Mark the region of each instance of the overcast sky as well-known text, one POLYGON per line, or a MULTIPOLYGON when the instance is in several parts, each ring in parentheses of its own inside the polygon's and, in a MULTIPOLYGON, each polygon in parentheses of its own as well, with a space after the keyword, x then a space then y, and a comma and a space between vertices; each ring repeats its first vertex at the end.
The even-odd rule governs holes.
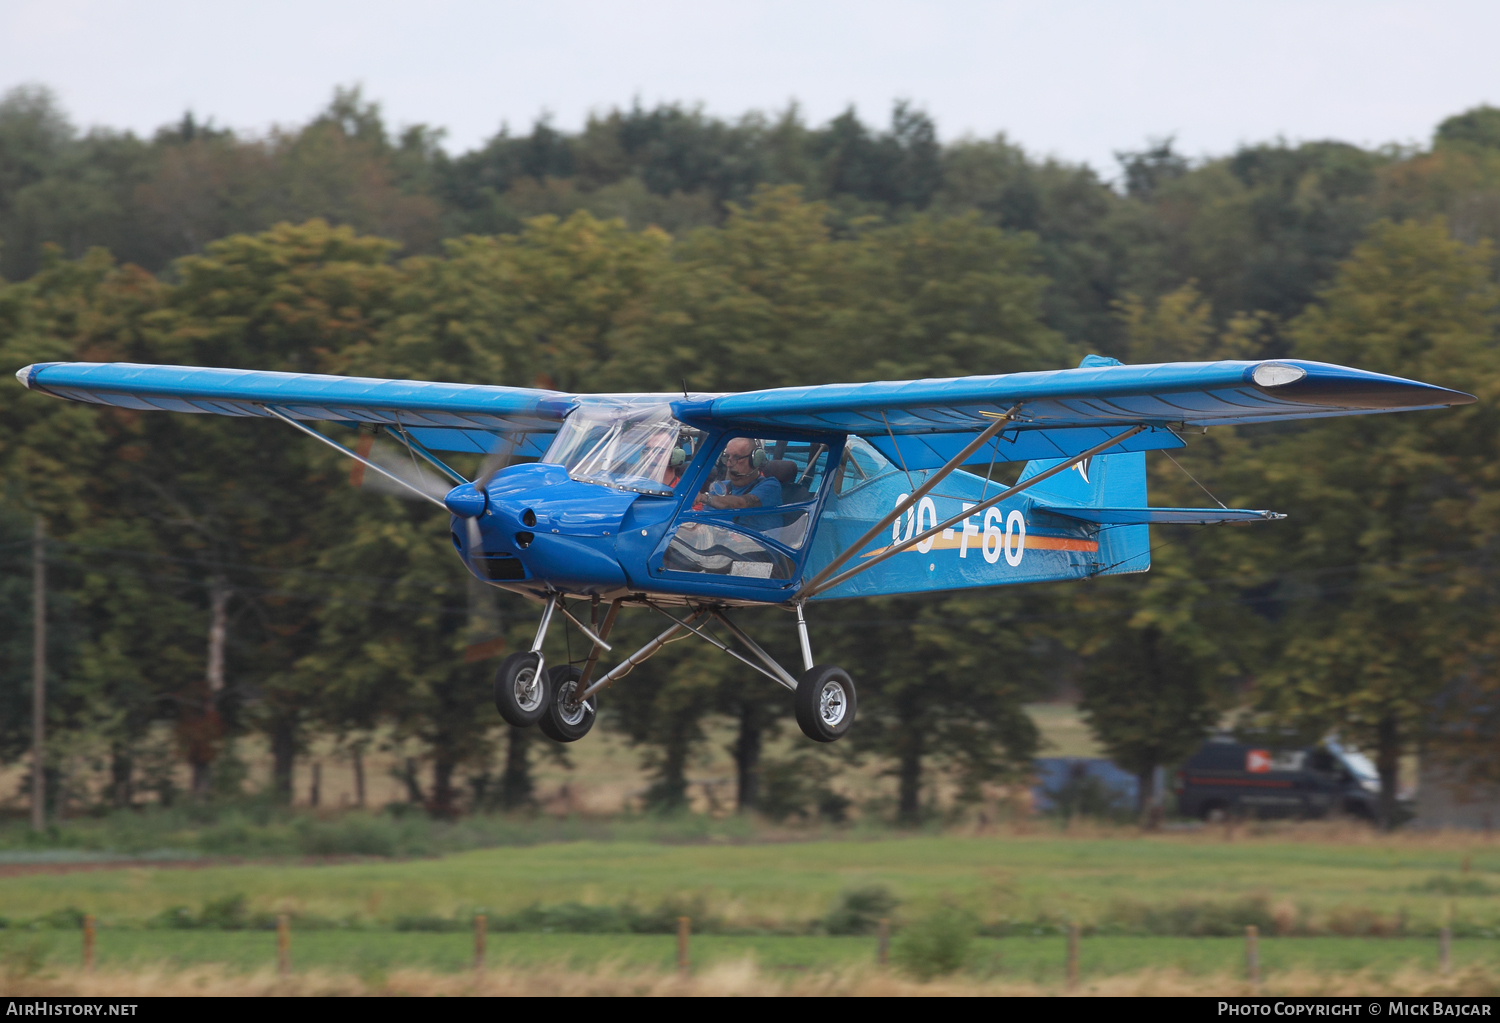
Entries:
POLYGON ((716 115, 779 109, 795 98, 815 124, 854 104, 864 119, 885 125, 893 98, 906 97, 935 117, 943 139, 1003 132, 1033 151, 1091 163, 1112 176, 1112 153, 1169 134, 1188 155, 1219 154, 1246 140, 1336 138, 1363 144, 1426 142, 1439 119, 1482 102, 1500 103, 1500 2, 1343 0, 1150 2, 814 0, 656 0, 649 2, 462 0, 0 0, 0 89, 31 81, 53 87, 77 123, 151 131, 188 110, 242 130, 302 122, 325 104, 335 85, 361 83, 395 124, 423 122, 447 128, 450 152, 472 148, 507 122, 523 133, 542 110, 559 126, 576 129, 590 112, 640 100, 697 102, 716 115))

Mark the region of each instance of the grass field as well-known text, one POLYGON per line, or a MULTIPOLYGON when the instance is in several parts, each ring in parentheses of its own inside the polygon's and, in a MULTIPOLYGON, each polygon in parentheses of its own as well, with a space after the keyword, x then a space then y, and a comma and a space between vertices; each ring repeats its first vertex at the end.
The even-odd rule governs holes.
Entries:
MULTIPOLYGON (((294 934, 291 958, 296 971, 349 972, 366 977, 402 969, 459 972, 472 968, 473 944, 468 934, 325 931, 294 934)), ((137 971, 162 964, 174 970, 212 963, 240 972, 270 968, 276 958, 275 932, 104 930, 99 933, 96 957, 101 970, 137 971)), ((624 968, 669 971, 675 963, 676 941, 671 935, 490 934, 486 962, 500 969, 541 965, 585 969, 605 963, 624 968)), ((1115 976, 1162 968, 1190 976, 1231 975, 1243 971, 1244 941, 1238 938, 1105 937, 1084 938, 1080 945, 1080 971, 1087 977, 1115 976)), ((691 938, 690 955, 695 970, 748 959, 766 971, 827 971, 875 964, 876 946, 874 938, 819 936, 706 936, 691 938)), ((1268 974, 1302 969, 1321 973, 1392 972, 1404 967, 1436 972, 1437 943, 1428 939, 1273 938, 1260 941, 1261 966, 1268 974)), ((1053 984, 1064 978, 1065 941, 1057 937, 976 939, 968 975, 1053 984)), ((14 936, 0 944, 0 952, 10 963, 28 957, 35 969, 77 964, 81 946, 77 932, 14 936)), ((1500 967, 1500 950, 1492 940, 1455 940, 1452 951, 1454 967, 1500 967)))
POLYGON ((1187 908, 1257 900, 1282 932, 1356 934, 1366 931, 1431 933, 1448 918, 1462 935, 1500 928, 1500 847, 1475 838, 1376 837, 1368 832, 1287 826, 1226 841, 1220 829, 1148 836, 1128 829, 1063 834, 1039 827, 1032 834, 936 835, 835 840, 676 844, 635 841, 584 841, 476 850, 438 858, 312 864, 258 863, 171 869, 146 867, 0 876, 0 910, 13 921, 31 920, 70 907, 97 915, 105 927, 139 926, 165 910, 243 894, 252 913, 284 913, 379 928, 411 914, 464 920, 476 910, 503 916, 534 905, 631 903, 645 910, 672 901, 724 929, 794 932, 814 926, 849 888, 882 884, 903 901, 897 916, 918 914, 947 899, 962 904, 988 925, 1047 926, 1067 921, 1104 929, 1153 931, 1196 925, 1166 918, 1187 908))
POLYGON ((1080 961, 1085 993, 1230 993, 1244 987, 1243 906, 1261 914, 1260 958, 1268 992, 1500 992, 1500 846, 1473 835, 1380 835, 1350 826, 1284 825, 1147 834, 1129 828, 1031 826, 1028 830, 904 836, 863 832, 796 842, 785 833, 702 841, 588 840, 490 848, 424 859, 139 866, 47 872, 12 864, 0 878, 0 907, 12 924, 0 932, 0 992, 19 995, 67 992, 382 993, 912 993, 919 989, 898 969, 877 971, 875 938, 820 933, 823 916, 851 889, 881 884, 902 901, 894 914, 897 929, 945 904, 961 906, 983 927, 961 971, 931 990, 973 994, 1063 991, 1066 921, 1084 926, 1080 961), (628 904, 648 909, 668 903, 694 916, 691 978, 676 977, 674 935, 490 931, 485 978, 473 977, 470 917, 483 910, 498 927, 527 906, 628 904), (275 977, 276 934, 268 930, 173 929, 148 924, 172 906, 197 914, 206 903, 239 894, 252 915, 291 914, 293 977, 275 977), (64 923, 71 908, 98 917, 97 975, 78 974, 82 934, 64 923), (1457 930, 1451 977, 1438 973, 1436 928, 1450 919, 1457 930), (415 920, 457 928, 447 932, 397 929, 415 920))

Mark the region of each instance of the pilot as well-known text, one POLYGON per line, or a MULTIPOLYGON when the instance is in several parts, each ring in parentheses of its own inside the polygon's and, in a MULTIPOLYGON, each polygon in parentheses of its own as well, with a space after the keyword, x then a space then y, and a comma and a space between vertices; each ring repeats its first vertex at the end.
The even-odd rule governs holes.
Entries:
POLYGON ((761 475, 759 468, 754 464, 755 442, 749 438, 735 438, 726 445, 724 456, 727 478, 714 483, 703 497, 705 507, 716 509, 734 509, 779 506, 782 500, 780 482, 774 478, 761 475))

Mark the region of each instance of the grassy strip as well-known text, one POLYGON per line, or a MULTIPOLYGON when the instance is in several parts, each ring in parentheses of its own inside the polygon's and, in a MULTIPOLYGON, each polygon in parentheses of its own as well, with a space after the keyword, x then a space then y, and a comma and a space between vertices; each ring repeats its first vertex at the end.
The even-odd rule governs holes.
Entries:
MULTIPOLYGON (((469 935, 325 931, 293 935, 292 956, 295 970, 348 972, 368 979, 406 968, 459 973, 471 968, 473 945, 469 935)), ((232 971, 253 972, 275 964, 275 935, 259 932, 104 931, 99 932, 96 953, 100 969, 128 972, 164 965, 175 970, 212 964, 232 971)), ((488 937, 488 963, 497 970, 538 964, 590 970, 607 964, 667 972, 675 965, 675 937, 661 935, 508 934, 488 937)), ((1186 976, 1233 975, 1243 969, 1244 944, 1241 939, 1136 938, 1098 937, 1080 943, 1080 965, 1084 977, 1114 976, 1161 968, 1186 976)), ((1371 971, 1389 973, 1403 968, 1437 971, 1437 943, 1426 939, 1378 939, 1280 938, 1260 941, 1261 967, 1269 974, 1304 969, 1327 975, 1371 971)), ((750 958, 764 971, 823 971, 874 965, 877 947, 872 937, 694 936, 690 943, 692 963, 699 970, 750 958)), ((1040 984, 1061 982, 1066 957, 1063 938, 976 938, 963 974, 976 978, 1006 978, 1040 984)), ((75 965, 82 951, 77 934, 10 935, 0 940, 0 964, 15 977, 75 965)), ((1497 966, 1495 946, 1488 941, 1455 941, 1452 954, 1456 968, 1497 966)))
MULTIPOLYGON (((92 975, 73 968, 0 976, 0 997, 82 996, 327 995, 424 996, 447 995, 516 996, 579 995, 753 996, 757 995, 892 996, 915 995, 1044 995, 1064 993, 1060 979, 1032 979, 1014 974, 960 974, 925 983, 867 965, 781 970, 747 957, 706 964, 684 977, 665 967, 649 968, 618 959, 585 969, 559 962, 493 967, 480 974, 405 966, 390 970, 308 969, 280 979, 267 967, 248 972, 220 966, 175 967, 161 964, 126 970, 105 966, 92 975)), ((1306 965, 1269 973, 1258 993, 1236 972, 1191 973, 1172 968, 1151 968, 1102 976, 1085 973, 1076 995, 1324 995, 1493 996, 1500 993, 1500 971, 1493 965, 1470 965, 1444 978, 1423 967, 1372 968, 1354 972, 1321 972, 1306 965)))
POLYGON ((1054 933, 1069 920, 1098 933, 1233 934, 1250 922, 1269 934, 1433 934, 1449 915, 1460 936, 1494 936, 1500 924, 1500 847, 1403 841, 1342 843, 1288 840, 1286 834, 1224 843, 1212 836, 1138 836, 1107 832, 1103 837, 1059 837, 1055 835, 947 836, 757 844, 677 844, 585 841, 470 851, 436 859, 346 862, 323 866, 255 864, 177 870, 151 867, 0 877, 0 902, 13 922, 33 920, 69 910, 92 912, 106 925, 141 925, 179 907, 191 915, 215 900, 242 894, 251 917, 290 912, 304 931, 315 924, 391 928, 403 917, 467 921, 476 912, 519 919, 532 907, 609 907, 636 906, 644 913, 688 912, 703 929, 804 933, 817 928, 848 889, 884 884, 901 902, 897 918, 918 916, 949 900, 967 907, 991 935, 1054 933))

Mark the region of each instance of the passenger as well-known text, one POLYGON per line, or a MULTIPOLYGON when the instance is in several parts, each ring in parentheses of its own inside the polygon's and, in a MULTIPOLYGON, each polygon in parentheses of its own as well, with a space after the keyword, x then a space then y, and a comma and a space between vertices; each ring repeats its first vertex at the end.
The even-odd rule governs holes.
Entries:
MULTIPOLYGON (((723 510, 778 506, 782 502, 780 482, 774 478, 762 475, 754 463, 755 442, 748 438, 735 438, 726 445, 724 456, 727 478, 714 483, 703 497, 703 503, 708 508, 723 510)), ((755 526, 747 520, 746 525, 755 526)))
POLYGON ((648 475, 656 477, 669 488, 674 488, 681 479, 686 465, 686 452, 678 443, 679 438, 674 434, 654 432, 646 441, 642 455, 642 464, 648 468, 648 475))

